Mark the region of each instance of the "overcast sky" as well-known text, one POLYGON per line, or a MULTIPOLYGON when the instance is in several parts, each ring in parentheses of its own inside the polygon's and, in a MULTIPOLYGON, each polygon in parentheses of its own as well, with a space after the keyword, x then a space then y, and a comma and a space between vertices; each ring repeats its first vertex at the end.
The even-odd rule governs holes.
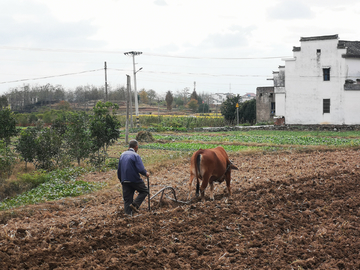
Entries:
POLYGON ((285 63, 280 58, 292 56, 292 46, 300 46, 299 37, 339 34, 341 40, 360 40, 360 0, 257 0, 251 1, 233 0, 0 0, 0 94, 6 93, 9 89, 26 85, 61 84, 65 89, 74 90, 76 86, 87 85, 103 86, 105 82, 104 61, 109 69, 107 73, 108 84, 113 87, 126 85, 126 74, 133 75, 132 57, 124 55, 124 52, 138 51, 143 53, 135 58, 137 74, 137 89, 152 89, 162 94, 169 90, 175 93, 187 87, 193 90, 195 81, 197 93, 223 93, 230 92, 242 95, 249 92, 255 93, 258 86, 272 86, 272 81, 266 80, 272 77, 272 72, 285 63))

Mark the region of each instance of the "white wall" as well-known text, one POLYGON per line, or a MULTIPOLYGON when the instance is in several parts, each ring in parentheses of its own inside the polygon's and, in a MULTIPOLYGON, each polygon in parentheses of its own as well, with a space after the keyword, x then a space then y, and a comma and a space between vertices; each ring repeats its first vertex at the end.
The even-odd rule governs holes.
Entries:
POLYGON ((360 124, 360 107, 358 104, 360 100, 360 91, 344 91, 344 83, 348 75, 360 78, 360 59, 356 60, 352 59, 345 59, 341 55, 345 53, 345 49, 337 49, 338 39, 331 40, 323 40, 303 41, 301 44, 301 51, 294 52, 294 59, 285 59, 285 99, 284 94, 276 95, 276 115, 282 112, 282 103, 285 103, 284 113, 286 124, 360 124), (330 109, 330 113, 323 113, 323 99, 330 99, 331 104, 330 109), (323 81, 323 68, 330 67, 330 81, 323 81), (317 54, 317 49, 321 50, 321 54, 317 54))
POLYGON ((274 87, 275 99, 275 115, 278 117, 282 117, 286 115, 285 110, 285 87, 276 87, 275 89, 274 87))

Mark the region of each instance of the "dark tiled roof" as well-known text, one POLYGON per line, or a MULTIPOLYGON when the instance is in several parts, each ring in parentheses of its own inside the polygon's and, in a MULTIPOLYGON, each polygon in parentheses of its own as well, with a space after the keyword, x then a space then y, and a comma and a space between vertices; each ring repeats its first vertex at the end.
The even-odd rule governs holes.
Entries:
POLYGON ((347 48, 345 55, 344 53, 343 56, 345 58, 360 58, 360 41, 348 41, 340 40, 338 43, 338 47, 339 49, 343 49, 347 48))
POLYGON ((321 40, 338 39, 338 34, 334 35, 328 35, 322 36, 306 37, 302 37, 300 38, 300 42, 307 41, 321 40))
POLYGON ((293 52, 297 51, 301 51, 301 47, 299 47, 293 46, 293 52))

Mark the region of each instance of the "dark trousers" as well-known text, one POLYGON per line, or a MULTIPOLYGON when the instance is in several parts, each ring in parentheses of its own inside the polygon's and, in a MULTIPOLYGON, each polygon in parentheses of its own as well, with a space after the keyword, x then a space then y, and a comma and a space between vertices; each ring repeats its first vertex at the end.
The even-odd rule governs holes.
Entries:
POLYGON ((122 185, 123 196, 124 204, 124 209, 126 214, 131 215, 133 210, 129 207, 132 203, 135 207, 139 208, 142 203, 145 199, 146 197, 149 193, 149 191, 144 182, 132 183, 134 182, 123 182, 122 185), (139 193, 135 200, 133 199, 135 191, 139 193))

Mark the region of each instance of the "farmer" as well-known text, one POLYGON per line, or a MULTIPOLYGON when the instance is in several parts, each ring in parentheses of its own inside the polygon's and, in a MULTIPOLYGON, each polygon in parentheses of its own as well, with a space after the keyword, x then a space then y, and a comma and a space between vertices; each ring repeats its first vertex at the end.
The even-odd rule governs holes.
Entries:
POLYGON ((139 146, 137 140, 131 140, 129 143, 129 149, 121 154, 119 161, 117 174, 120 181, 122 185, 122 189, 124 204, 124 209, 126 214, 131 215, 135 212, 138 213, 140 206, 145 199, 149 192, 149 191, 139 174, 149 177, 149 173, 145 168, 142 161, 141 157, 137 153, 139 146), (139 193, 135 200, 133 199, 135 191, 139 193))

